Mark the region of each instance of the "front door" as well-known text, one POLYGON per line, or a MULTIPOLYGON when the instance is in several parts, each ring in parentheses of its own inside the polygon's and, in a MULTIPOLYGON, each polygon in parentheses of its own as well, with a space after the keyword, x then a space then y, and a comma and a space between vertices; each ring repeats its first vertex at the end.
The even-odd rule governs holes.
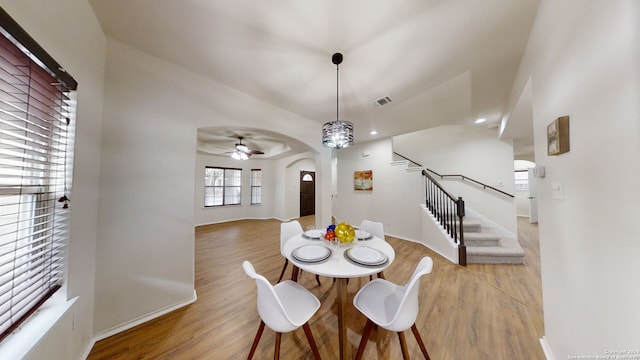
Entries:
POLYGON ((300 216, 315 215, 315 172, 307 171, 300 171, 300 216))

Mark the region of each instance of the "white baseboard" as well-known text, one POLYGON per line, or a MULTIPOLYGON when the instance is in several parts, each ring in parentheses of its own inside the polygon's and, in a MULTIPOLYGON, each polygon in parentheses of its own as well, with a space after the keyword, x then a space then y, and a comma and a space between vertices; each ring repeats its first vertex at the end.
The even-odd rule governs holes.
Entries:
POLYGON ((290 220, 272 217, 241 217, 243 218, 224 219, 224 220, 209 222, 197 224, 194 225, 195 227, 211 225, 219 224, 236 221, 245 220, 269 220, 274 219, 282 221, 290 221, 290 220))
POLYGON ((546 341, 546 340, 544 336, 540 338, 540 343, 543 351, 547 360, 555 360, 555 357, 554 357, 548 344, 546 341))
POLYGON ((91 349, 95 343, 101 340, 134 327, 151 320, 171 312, 185 306, 189 305, 197 300, 197 295, 195 289, 194 289, 192 297, 186 300, 169 306, 147 315, 138 318, 103 332, 95 335, 92 341, 91 347, 88 350, 86 354, 88 356, 91 349))

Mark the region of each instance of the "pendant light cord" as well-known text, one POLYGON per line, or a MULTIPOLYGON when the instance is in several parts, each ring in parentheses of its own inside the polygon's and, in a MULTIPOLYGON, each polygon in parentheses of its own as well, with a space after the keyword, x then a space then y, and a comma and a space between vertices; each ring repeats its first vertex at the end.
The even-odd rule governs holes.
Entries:
POLYGON ((340 120, 339 119, 339 64, 336 64, 336 121, 340 120))

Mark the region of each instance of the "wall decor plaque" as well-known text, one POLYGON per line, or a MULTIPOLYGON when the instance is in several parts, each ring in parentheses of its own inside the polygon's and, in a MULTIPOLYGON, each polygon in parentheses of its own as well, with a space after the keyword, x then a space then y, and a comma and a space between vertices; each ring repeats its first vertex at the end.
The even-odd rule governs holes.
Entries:
POLYGON ((548 155, 551 156, 559 155, 567 152, 570 150, 569 131, 569 116, 561 116, 547 126, 547 143, 548 155))

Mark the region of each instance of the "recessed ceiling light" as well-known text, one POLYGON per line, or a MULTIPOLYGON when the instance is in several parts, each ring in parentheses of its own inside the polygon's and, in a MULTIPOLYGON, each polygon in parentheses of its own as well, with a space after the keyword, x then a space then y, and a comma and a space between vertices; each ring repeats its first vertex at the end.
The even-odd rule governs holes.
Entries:
POLYGON ((484 118, 479 118, 473 123, 478 124, 480 124, 485 122, 487 120, 484 118))
POLYGON ((369 133, 372 135, 376 135, 377 133, 377 131, 375 130, 373 130, 369 133))

